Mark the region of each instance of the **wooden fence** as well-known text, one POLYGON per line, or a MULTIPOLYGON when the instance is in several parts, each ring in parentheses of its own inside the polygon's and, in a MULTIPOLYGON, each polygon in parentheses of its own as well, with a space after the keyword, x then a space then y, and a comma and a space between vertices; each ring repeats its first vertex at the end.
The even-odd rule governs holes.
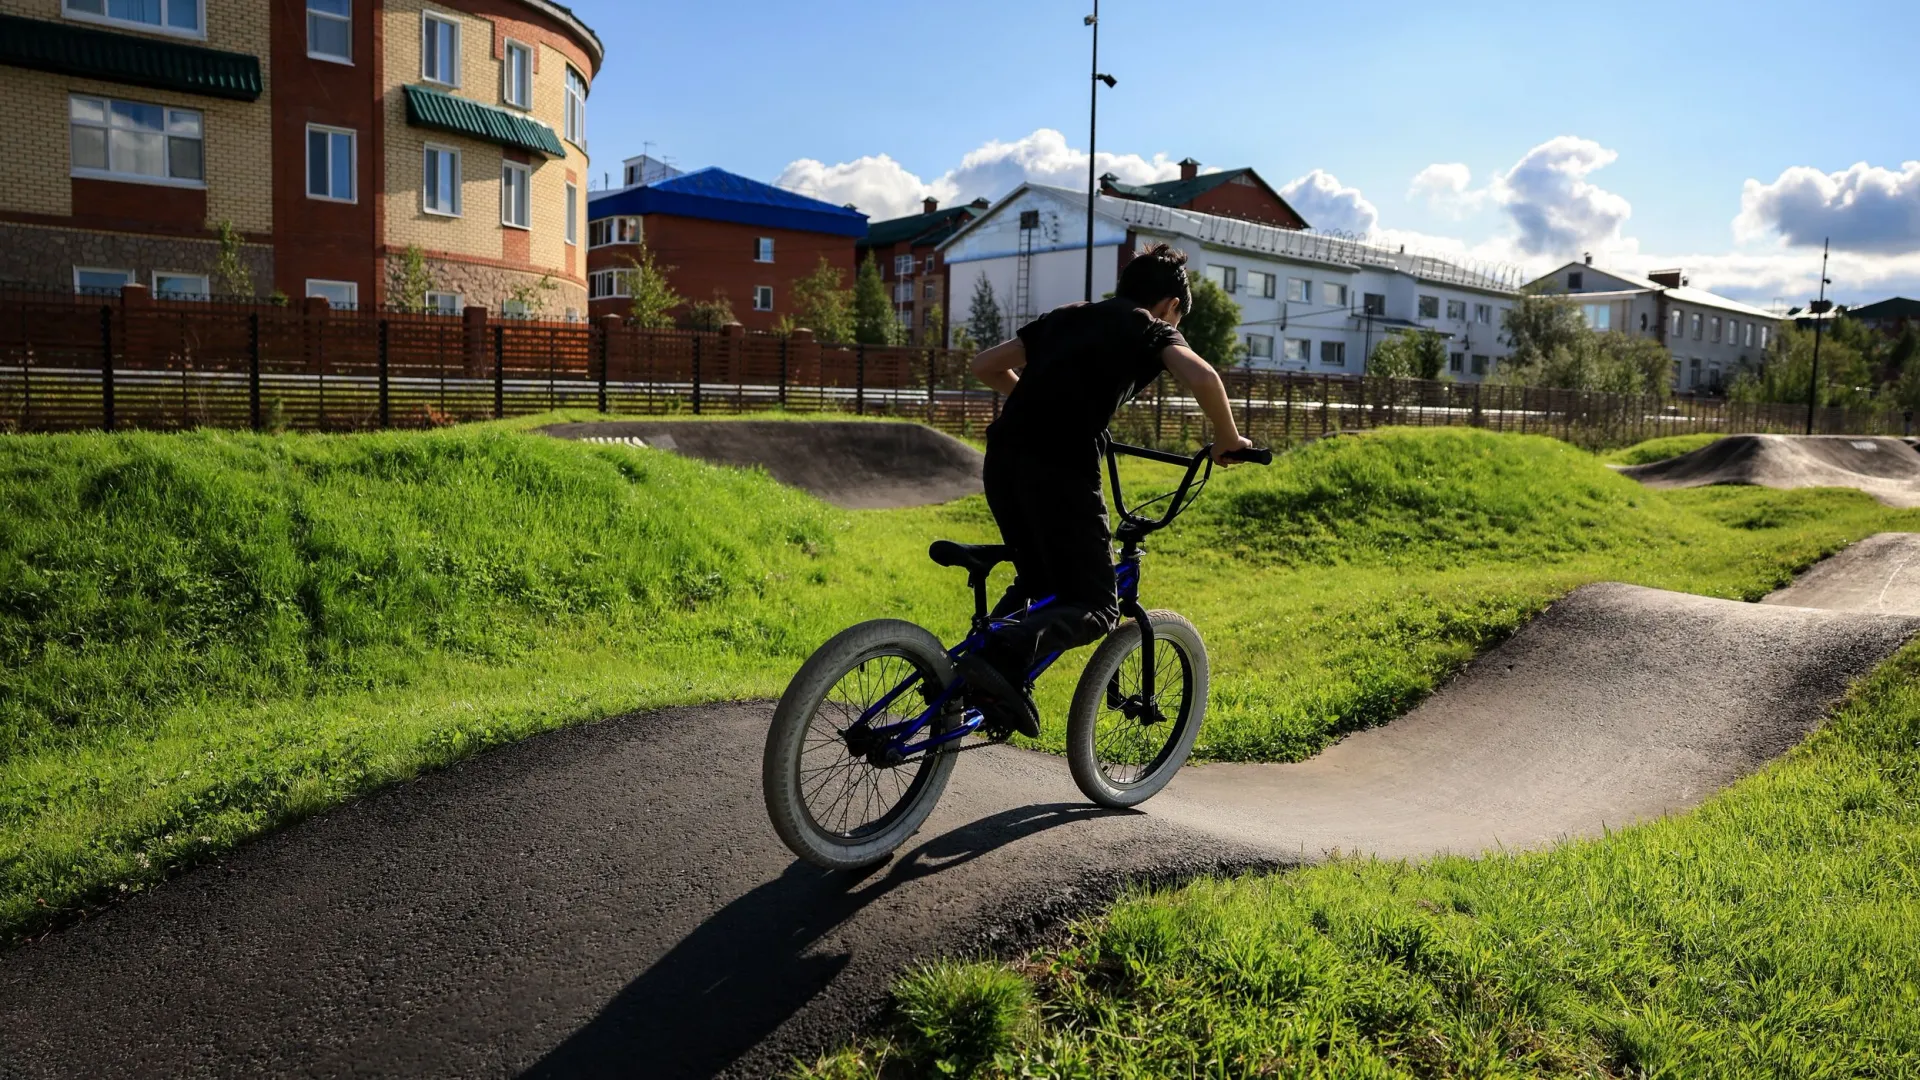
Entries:
MULTIPOLYGON (((965 354, 945 349, 825 344, 803 330, 789 337, 745 332, 739 325, 718 333, 638 330, 610 318, 587 324, 502 320, 475 308, 457 316, 335 310, 316 299, 292 306, 155 299, 134 288, 118 298, 0 293, 0 431, 28 432, 209 427, 335 431, 411 427, 575 408, 634 415, 747 413, 774 410, 911 418, 959 434, 979 434, 998 412, 1000 397, 970 378, 965 354)), ((1262 444, 1287 445, 1341 431, 1392 425, 1478 427, 1550 435, 1597 448, 1692 432, 1799 432, 1808 423, 1806 406, 1615 395, 1535 388, 1241 369, 1225 373, 1241 429, 1262 444)), ((1193 402, 1163 379, 1115 418, 1117 435, 1158 445, 1193 445, 1209 437, 1208 425, 1193 402)), ((1905 434, 1910 422, 1896 410, 1819 409, 1814 426, 1821 433, 1905 434)))

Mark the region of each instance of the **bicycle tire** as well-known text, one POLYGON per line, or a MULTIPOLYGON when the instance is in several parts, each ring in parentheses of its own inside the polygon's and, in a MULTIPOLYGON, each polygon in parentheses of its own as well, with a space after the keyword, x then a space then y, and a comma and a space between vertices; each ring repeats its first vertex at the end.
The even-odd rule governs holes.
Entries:
MULTIPOLYGON (((817 783, 865 783, 870 775, 877 787, 886 772, 899 797, 876 819, 850 831, 822 825, 808 799, 807 752, 832 745, 822 731, 841 730, 830 717, 826 729, 815 723, 830 696, 848 677, 880 658, 898 657, 943 688, 953 680, 951 665, 939 640, 916 624, 890 619, 865 622, 846 629, 817 649, 796 673, 776 707, 763 755, 763 791, 770 821, 784 844, 802 860, 829 869, 851 869, 884 861, 920 828, 939 800, 956 761, 952 752, 935 752, 886 770, 851 755, 841 741, 842 762, 814 767, 813 773, 836 768, 817 783), (903 784, 899 775, 908 769, 913 773, 903 784)), ((924 708, 926 701, 918 691, 908 690, 895 717, 902 720, 924 708)), ((840 719, 859 715, 848 706, 839 709, 840 719)))
MULTIPOLYGON (((1165 721, 1165 734, 1153 733, 1159 724, 1144 724, 1113 707, 1112 685, 1123 698, 1129 691, 1127 661, 1140 653, 1141 637, 1138 622, 1130 622, 1108 635, 1090 659, 1076 688, 1068 719, 1067 744, 1070 769, 1078 788, 1096 804, 1114 808, 1134 807, 1163 789, 1189 757, 1204 719, 1210 666, 1199 631, 1185 618, 1168 610, 1147 612, 1155 635, 1156 697, 1164 704, 1176 693, 1179 699, 1165 721), (1102 753, 1147 759, 1136 776, 1118 777, 1103 766, 1102 753), (1121 755, 1115 753, 1115 725, 1109 722, 1103 736, 1103 718, 1136 728, 1138 736, 1123 736, 1121 755)), ((1137 693, 1139 664, 1132 665, 1132 693, 1137 693)))

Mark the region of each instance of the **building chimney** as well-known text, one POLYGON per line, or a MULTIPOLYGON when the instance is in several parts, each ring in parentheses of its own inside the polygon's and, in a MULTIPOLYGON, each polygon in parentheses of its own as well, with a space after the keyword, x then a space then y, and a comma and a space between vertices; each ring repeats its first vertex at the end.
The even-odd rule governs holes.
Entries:
POLYGON ((1190 157, 1179 162, 1180 176, 1181 181, 1190 181, 1196 178, 1201 164, 1196 160, 1190 157))
POLYGON ((930 214, 936 212, 939 208, 939 199, 931 197, 927 197, 923 199, 923 213, 930 214))
POLYGON ((1588 252, 1584 254, 1584 264, 1587 266, 1593 266, 1593 258, 1592 253, 1588 252))
POLYGON ((1682 269, 1675 269, 1652 271, 1646 276, 1653 282, 1667 288, 1680 288, 1684 283, 1682 269))

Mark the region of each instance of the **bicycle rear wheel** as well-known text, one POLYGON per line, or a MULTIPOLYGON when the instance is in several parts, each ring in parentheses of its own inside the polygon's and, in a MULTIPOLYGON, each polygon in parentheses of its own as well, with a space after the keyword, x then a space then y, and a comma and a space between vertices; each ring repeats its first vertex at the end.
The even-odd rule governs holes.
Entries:
MULTIPOLYGON (((776 708, 763 757, 763 789, 770 820, 781 839, 799 858, 829 869, 855 868, 882 861, 916 832, 937 803, 955 764, 952 752, 922 753, 897 766, 876 765, 847 733, 859 719, 903 683, 915 683, 872 717, 868 726, 882 727, 912 719, 928 706, 921 687, 944 688, 953 676, 941 643, 923 628, 901 620, 875 620, 846 629, 815 651, 792 680, 776 708)), ((944 729, 938 719, 915 738, 924 738, 944 729)))
POLYGON ((1144 668, 1139 624, 1131 622, 1111 633, 1095 651, 1077 685, 1068 720, 1067 741, 1071 773, 1083 793, 1097 804, 1118 808, 1136 806, 1163 788, 1188 758, 1202 724, 1207 699, 1209 666, 1204 644, 1193 624, 1172 611, 1157 610, 1147 613, 1154 631, 1155 711, 1147 710, 1141 696, 1144 668))

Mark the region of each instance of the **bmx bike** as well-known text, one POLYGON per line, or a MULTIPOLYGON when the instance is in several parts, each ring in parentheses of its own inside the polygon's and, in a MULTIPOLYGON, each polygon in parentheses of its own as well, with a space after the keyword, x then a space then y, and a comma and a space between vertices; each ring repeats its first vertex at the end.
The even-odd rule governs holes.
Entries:
MULTIPOLYGON (((778 703, 763 754, 763 791, 771 822, 785 844, 806 862, 835 870, 881 862, 913 835, 937 805, 960 752, 1007 741, 1005 733, 982 732, 984 716, 964 703, 964 685, 953 664, 983 644, 987 635, 1049 606, 1050 596, 1005 619, 990 616, 987 601, 988 575, 1013 552, 1005 545, 968 545, 940 539, 928 551, 938 565, 964 569, 975 600, 970 633, 951 649, 921 626, 893 618, 852 625, 825 643, 802 665, 778 703), (962 746, 976 732, 986 737, 962 746)), ((1211 447, 1189 456, 1108 442, 1105 461, 1120 522, 1113 534, 1121 549, 1115 571, 1120 610, 1127 620, 1096 647, 1078 682, 1068 716, 1067 745, 1071 773, 1081 792, 1098 805, 1117 808, 1138 805, 1163 788, 1185 762, 1199 733, 1206 707, 1209 664, 1202 636, 1187 619, 1169 610, 1145 610, 1140 601, 1142 540, 1167 526, 1196 501, 1212 472, 1211 447), (1177 489, 1127 509, 1120 484, 1118 457, 1124 455, 1186 467, 1177 489)), ((1254 447, 1230 455, 1234 460, 1268 465, 1272 452, 1254 447)), ((1036 681, 1062 653, 1039 656, 1027 679, 1036 681)))

